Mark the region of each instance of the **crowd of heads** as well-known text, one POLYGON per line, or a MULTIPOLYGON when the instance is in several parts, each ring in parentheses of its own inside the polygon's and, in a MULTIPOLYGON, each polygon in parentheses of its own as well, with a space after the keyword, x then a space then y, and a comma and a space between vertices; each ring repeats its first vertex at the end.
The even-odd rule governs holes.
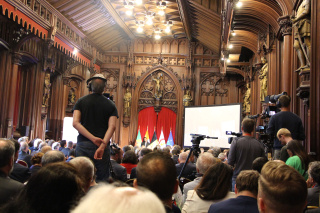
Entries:
MULTIPOLYGON (((202 177, 199 184, 193 189, 199 198, 206 201, 221 200, 230 192, 233 169, 227 164, 228 150, 222 150, 218 147, 211 147, 206 151, 202 149, 198 158, 192 154, 188 162, 189 149, 184 150, 179 146, 167 147, 163 149, 152 150, 148 148, 125 146, 122 149, 116 146, 111 147, 110 157, 117 159, 117 163, 128 163, 136 165, 136 179, 130 185, 114 180, 112 185, 105 185, 101 183, 97 186, 95 182, 95 174, 96 170, 92 161, 86 157, 75 157, 72 141, 60 143, 53 141, 43 141, 36 139, 30 143, 27 138, 16 140, 0 139, 0 167, 2 172, 6 171, 8 175, 12 172, 16 150, 29 153, 33 152, 31 159, 32 165, 38 165, 42 167, 28 179, 20 193, 11 201, 1 206, 1 212, 71 212, 75 213, 82 212, 133 212, 165 212, 163 204, 171 203, 173 195, 180 191, 176 172, 177 164, 174 160, 176 155, 180 163, 195 164, 197 173, 202 177), (70 148, 69 156, 65 156, 62 151, 63 148, 70 148), (70 156, 74 156, 67 162, 70 156)), ((241 171, 236 180, 235 193, 240 194, 246 192, 258 199, 258 204, 260 212, 300 212, 306 207, 307 189, 307 184, 303 177, 293 168, 280 162, 273 161, 269 162, 266 157, 258 157, 252 164, 252 170, 241 171)), ((314 184, 320 183, 320 162, 310 162, 301 151, 302 147, 301 143, 293 140, 288 143, 287 147, 293 154, 305 159, 304 164, 308 170, 309 180, 314 184)), ((253 128, 250 120, 244 120, 243 124, 244 130, 250 132, 253 128)), ((287 136, 287 132, 283 131, 279 134, 287 136)))

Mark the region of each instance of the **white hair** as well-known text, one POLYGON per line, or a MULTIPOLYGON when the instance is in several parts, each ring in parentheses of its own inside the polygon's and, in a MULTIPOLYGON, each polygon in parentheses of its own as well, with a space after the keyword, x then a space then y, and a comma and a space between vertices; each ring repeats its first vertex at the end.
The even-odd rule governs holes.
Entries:
POLYGON ((94 165, 92 161, 87 157, 83 157, 83 156, 81 157, 77 157, 71 160, 69 163, 73 165, 78 171, 80 176, 83 180, 85 185, 85 189, 86 191, 89 190, 90 184, 92 182, 94 175, 94 165))
POLYGON ((39 144, 43 142, 41 139, 35 139, 33 145, 33 147, 37 148, 39 144))
POLYGON ((216 158, 210 153, 207 152, 200 154, 199 158, 198 158, 196 163, 196 167, 199 171, 200 174, 204 174, 210 166, 211 166, 216 162, 216 158))
POLYGON ((122 212, 131 213, 151 213, 165 213, 164 206, 157 196, 153 193, 147 190, 142 191, 135 188, 129 187, 116 187, 109 185, 100 184, 94 189, 90 190, 88 194, 82 199, 80 203, 71 213, 124 213, 122 212))
POLYGON ((52 145, 52 150, 55 150, 56 147, 61 145, 60 144, 59 142, 54 142, 52 145))

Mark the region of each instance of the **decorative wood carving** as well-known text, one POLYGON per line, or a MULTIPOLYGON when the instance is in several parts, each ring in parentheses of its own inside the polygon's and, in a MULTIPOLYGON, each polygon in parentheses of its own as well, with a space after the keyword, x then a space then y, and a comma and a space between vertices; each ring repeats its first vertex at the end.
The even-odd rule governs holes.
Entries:
POLYGON ((156 110, 161 108, 159 107, 163 106, 169 108, 175 112, 177 113, 177 102, 178 104, 177 95, 177 88, 173 81, 167 73, 162 71, 163 70, 157 70, 147 77, 143 83, 140 89, 138 104, 138 111, 150 106, 157 106, 156 110), (154 96, 155 89, 155 85, 153 81, 153 76, 158 76, 158 74, 162 74, 163 79, 161 87, 162 93, 162 98, 160 99, 155 99, 154 96), (158 101, 158 103, 155 102, 158 101))

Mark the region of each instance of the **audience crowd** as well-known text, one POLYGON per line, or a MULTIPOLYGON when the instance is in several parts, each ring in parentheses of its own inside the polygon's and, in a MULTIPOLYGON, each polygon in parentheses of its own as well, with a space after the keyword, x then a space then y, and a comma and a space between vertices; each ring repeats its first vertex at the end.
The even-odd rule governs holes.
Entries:
POLYGON ((253 120, 245 119, 242 123, 243 136, 234 139, 229 150, 211 146, 208 150, 200 149, 191 154, 189 148, 182 149, 179 145, 169 146, 164 148, 134 147, 130 145, 121 148, 114 144, 110 146, 110 168, 110 177, 108 182, 96 182, 96 169, 94 164, 88 157, 76 157, 75 148, 76 144, 71 141, 60 141, 35 139, 31 140, 27 137, 22 137, 17 140, 0 138, 0 212, 52 213, 57 212, 70 212, 74 213, 95 212, 117 213, 123 212, 184 213, 229 213, 244 212, 248 213, 267 212, 291 213, 300 212, 319 212, 320 172, 320 161, 311 161, 301 142, 296 140, 292 140, 290 131, 283 128, 278 131, 277 137, 284 147, 281 151, 281 160, 267 160, 262 144, 253 138, 254 126, 253 120))

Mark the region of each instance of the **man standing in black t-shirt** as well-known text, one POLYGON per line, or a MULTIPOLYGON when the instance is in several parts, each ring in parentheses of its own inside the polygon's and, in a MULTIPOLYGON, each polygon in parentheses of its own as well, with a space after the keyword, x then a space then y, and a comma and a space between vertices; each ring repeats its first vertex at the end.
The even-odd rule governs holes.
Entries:
POLYGON ((288 95, 283 95, 279 98, 279 102, 281 106, 281 112, 277 113, 270 118, 267 130, 267 133, 274 136, 274 147, 273 145, 274 153, 274 159, 280 159, 280 151, 282 147, 281 143, 277 137, 276 136, 277 133, 279 129, 284 128, 288 129, 291 133, 293 139, 300 140, 302 140, 301 141, 305 139, 305 135, 304 130, 301 119, 295 114, 289 111, 289 107, 291 99, 288 95))
POLYGON ((109 176, 109 160, 110 162, 109 152, 110 140, 116 128, 116 120, 118 117, 117 109, 114 103, 102 94, 105 88, 107 80, 102 74, 96 74, 87 81, 91 81, 91 87, 92 93, 79 99, 74 107, 73 120, 73 125, 75 129, 77 129, 79 133, 77 141, 76 152, 76 156, 87 156, 93 161, 97 170, 97 181, 106 181, 109 176))

